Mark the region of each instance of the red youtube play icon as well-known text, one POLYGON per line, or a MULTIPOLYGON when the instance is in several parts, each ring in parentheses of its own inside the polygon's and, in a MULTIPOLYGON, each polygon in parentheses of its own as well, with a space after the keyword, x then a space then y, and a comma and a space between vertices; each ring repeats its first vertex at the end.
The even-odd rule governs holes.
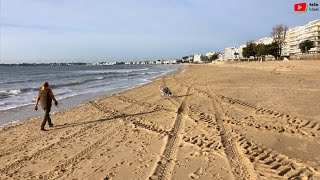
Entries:
POLYGON ((306 12, 307 8, 307 3, 303 2, 304 3, 298 3, 294 4, 294 11, 297 12, 306 12))

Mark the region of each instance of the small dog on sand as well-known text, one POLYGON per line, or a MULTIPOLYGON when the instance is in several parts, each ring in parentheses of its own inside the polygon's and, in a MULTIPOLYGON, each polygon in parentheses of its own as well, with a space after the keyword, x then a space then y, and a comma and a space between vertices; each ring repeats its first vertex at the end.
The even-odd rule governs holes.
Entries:
POLYGON ((168 87, 167 86, 163 86, 161 87, 160 88, 160 93, 162 97, 167 96, 167 97, 171 97, 172 95, 172 94, 168 87))

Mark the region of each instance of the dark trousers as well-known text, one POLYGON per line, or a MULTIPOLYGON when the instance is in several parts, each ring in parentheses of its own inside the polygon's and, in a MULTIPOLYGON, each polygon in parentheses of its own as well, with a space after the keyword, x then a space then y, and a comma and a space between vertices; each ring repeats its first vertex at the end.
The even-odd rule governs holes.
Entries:
POLYGON ((41 127, 44 127, 47 121, 48 121, 49 126, 52 125, 51 119, 50 116, 51 107, 49 107, 43 110, 46 112, 44 113, 43 120, 41 124, 41 127))

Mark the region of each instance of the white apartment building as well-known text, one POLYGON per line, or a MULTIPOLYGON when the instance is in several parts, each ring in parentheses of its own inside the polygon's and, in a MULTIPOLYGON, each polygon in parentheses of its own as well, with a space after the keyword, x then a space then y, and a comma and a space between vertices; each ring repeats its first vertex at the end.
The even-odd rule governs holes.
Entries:
POLYGON ((214 52, 210 52, 206 53, 207 58, 209 59, 216 53, 214 52))
POLYGON ((195 56, 192 55, 188 56, 187 60, 186 58, 187 62, 191 63, 189 62, 193 62, 194 58, 194 57, 195 56))
POLYGON ((93 65, 99 65, 103 66, 106 65, 104 66, 111 65, 115 65, 118 63, 115 61, 113 62, 101 62, 93 63, 93 65))
POLYGON ((195 54, 193 60, 194 63, 203 63, 205 60, 203 55, 201 54, 195 54))
POLYGON ((314 42, 315 47, 309 50, 312 51, 320 51, 320 19, 318 20, 312 21, 307 24, 306 27, 307 34, 306 38, 310 39, 309 40, 314 42))
POLYGON ((243 59, 244 58, 242 54, 243 50, 244 47, 245 49, 246 45, 241 45, 240 47, 239 45, 238 51, 239 55, 238 53, 239 59, 243 59))
POLYGON ((271 37, 265 37, 260 39, 254 42, 257 44, 263 44, 267 45, 272 43, 273 42, 273 38, 271 37))
POLYGON ((229 47, 225 49, 224 54, 224 59, 226 60, 230 60, 239 59, 239 55, 238 50, 236 47, 229 47))
POLYGON ((299 45, 302 41, 309 40, 314 42, 315 48, 310 49, 309 51, 320 51, 320 18, 319 20, 315 20, 308 23, 306 25, 300 26, 295 27, 288 30, 286 38, 286 43, 283 50, 286 55, 295 54, 299 53, 302 51, 299 49, 299 45))
MULTIPOLYGON (((309 52, 311 51, 315 51, 320 52, 320 19, 309 22, 302 26, 298 26, 287 30, 285 42, 282 51, 282 55, 288 56, 292 54, 302 53, 301 52, 300 48, 299 50, 299 45, 302 41, 309 40, 313 42, 314 42, 315 47, 310 49, 309 52)), ((243 48, 247 46, 242 44, 239 48, 233 47, 226 48, 224 52, 218 55, 218 60, 220 61, 238 59, 243 58, 242 54, 243 50, 243 48)), ((253 42, 256 42, 254 43, 260 44, 259 43, 267 45, 272 43, 273 41, 273 37, 265 37, 253 42)), ((199 55, 195 55, 195 60, 193 61, 200 61, 201 57, 199 55)), ((209 57, 214 52, 210 52, 205 55, 209 57)))
POLYGON ((224 53, 220 53, 218 56, 218 61, 224 61, 225 60, 224 53))
POLYGON ((163 61, 159 60, 158 61, 157 59, 156 64, 163 64, 163 61))
MULTIPOLYGON (((244 58, 242 54, 243 53, 243 49, 247 46, 246 45, 247 44, 242 45, 237 48, 234 47, 226 48, 226 51, 224 53, 223 58, 227 59, 225 60, 232 59, 242 59, 244 58), (238 53, 238 55, 234 55, 234 53, 238 53)), ((258 40, 254 41, 254 43, 259 44, 263 44, 267 45, 272 43, 273 42, 273 38, 271 37, 266 37, 262 38, 258 40)))
POLYGON ((171 60, 168 60, 164 61, 164 64, 177 64, 177 60, 175 59, 171 60))
POLYGON ((304 40, 306 40, 306 30, 304 26, 298 26, 293 28, 292 28, 288 30, 286 38, 285 45, 283 51, 285 55, 287 55, 299 53, 301 52, 299 48, 299 43, 300 43, 304 40))

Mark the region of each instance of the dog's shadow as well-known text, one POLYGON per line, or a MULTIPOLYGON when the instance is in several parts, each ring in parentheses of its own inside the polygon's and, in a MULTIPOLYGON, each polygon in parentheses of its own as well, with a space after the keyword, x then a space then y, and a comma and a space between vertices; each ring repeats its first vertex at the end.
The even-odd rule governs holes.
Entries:
POLYGON ((175 98, 183 97, 187 96, 191 96, 193 94, 184 94, 186 95, 172 96, 175 98))

